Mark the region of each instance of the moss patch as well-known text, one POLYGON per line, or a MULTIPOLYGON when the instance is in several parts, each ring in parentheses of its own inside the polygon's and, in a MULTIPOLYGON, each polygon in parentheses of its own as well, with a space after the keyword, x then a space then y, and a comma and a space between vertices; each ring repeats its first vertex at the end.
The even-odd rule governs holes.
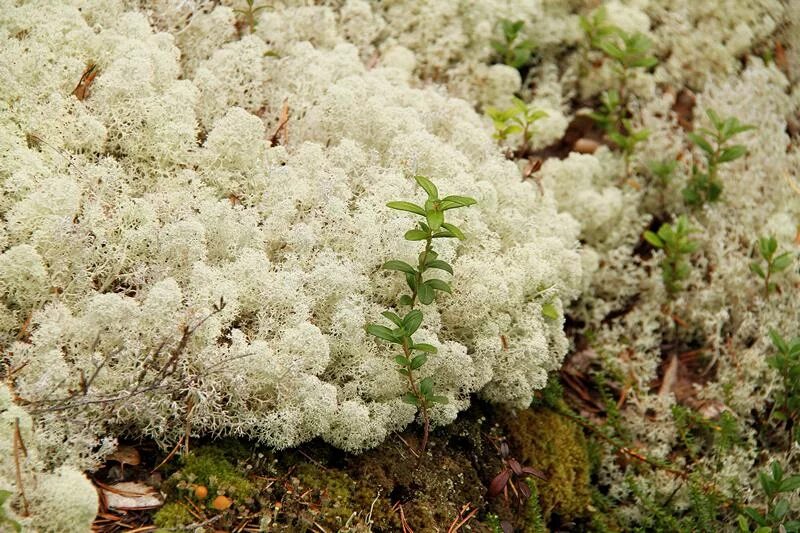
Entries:
POLYGON ((547 409, 531 409, 512 413, 508 412, 501 418, 508 434, 512 454, 522 463, 544 471, 548 477, 548 481, 536 481, 539 492, 541 507, 545 520, 549 521, 552 514, 556 514, 566 521, 587 516, 591 498, 589 482, 590 466, 586 440, 580 427, 573 422, 547 409))
POLYGON ((155 515, 153 520, 155 526, 166 530, 180 528, 196 521, 185 506, 179 503, 172 502, 164 505, 155 515))

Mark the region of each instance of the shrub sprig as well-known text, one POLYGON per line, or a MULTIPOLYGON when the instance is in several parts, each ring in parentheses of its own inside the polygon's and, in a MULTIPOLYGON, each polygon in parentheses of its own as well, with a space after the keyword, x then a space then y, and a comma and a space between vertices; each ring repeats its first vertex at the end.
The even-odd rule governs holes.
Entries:
POLYGON ((452 293, 451 285, 442 279, 424 276, 430 271, 439 270, 453 274, 452 266, 439 258, 433 247, 434 238, 456 238, 462 241, 465 237, 461 229, 445 220, 446 211, 476 204, 476 199, 464 196, 452 195, 440 199, 438 188, 425 176, 415 176, 416 181, 429 196, 423 206, 405 201, 393 201, 386 204, 389 208, 409 212, 423 217, 425 221, 418 221, 416 227, 406 232, 404 238, 410 241, 424 241, 424 249, 419 255, 416 267, 402 260, 390 260, 384 263, 382 269, 403 272, 410 292, 397 299, 399 306, 411 307, 403 316, 393 311, 386 311, 381 314, 393 324, 394 328, 372 323, 365 328, 369 334, 400 347, 401 353, 395 356, 398 372, 407 379, 407 391, 402 400, 420 409, 424 430, 421 452, 426 449, 430 425, 429 410, 435 403, 446 403, 447 397, 435 394, 433 379, 429 376, 419 380, 415 374, 427 361, 429 355, 437 354, 437 349, 429 344, 415 342, 412 337, 422 324, 424 317, 422 310, 415 308, 417 304, 429 305, 434 301, 438 292, 452 293))

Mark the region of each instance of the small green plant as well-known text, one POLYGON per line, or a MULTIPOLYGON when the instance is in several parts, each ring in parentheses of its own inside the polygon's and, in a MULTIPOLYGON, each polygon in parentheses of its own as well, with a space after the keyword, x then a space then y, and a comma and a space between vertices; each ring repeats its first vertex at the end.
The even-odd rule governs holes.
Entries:
POLYGON ((787 342, 778 332, 771 330, 769 334, 771 340, 778 353, 767 358, 767 364, 778 372, 781 379, 782 387, 776 392, 770 418, 786 424, 793 433, 793 439, 800 444, 800 337, 795 337, 787 342))
POLYGON ((532 125, 537 121, 548 116, 546 112, 528 105, 519 98, 514 97, 512 106, 503 110, 492 107, 487 108, 487 113, 492 120, 495 128, 494 138, 502 142, 506 141, 513 134, 521 133, 522 141, 514 154, 521 158, 528 152, 533 134, 532 125))
POLYGON ((580 72, 582 76, 587 75, 590 67, 589 53, 593 49, 599 50, 599 44, 613 34, 619 31, 618 27, 612 24, 608 23, 605 7, 601 6, 588 16, 580 16, 579 22, 586 38, 585 43, 581 46, 582 50, 582 59, 580 67, 580 72))
POLYGON ((677 167, 677 160, 663 160, 661 161, 653 161, 648 164, 648 168, 652 176, 662 188, 667 186, 671 182, 677 167))
POLYGON ((730 140, 738 134, 755 128, 751 125, 743 124, 735 117, 729 117, 723 120, 713 109, 707 109, 706 113, 714 129, 701 128, 686 135, 690 141, 702 151, 706 160, 706 168, 702 172, 697 166, 693 166, 692 175, 686 188, 682 192, 685 202, 693 206, 700 206, 707 202, 713 202, 718 199, 722 191, 722 184, 718 178, 718 165, 739 159, 747 153, 746 146, 729 144, 730 140))
POLYGON ((645 129, 635 130, 630 120, 626 119, 622 119, 622 126, 621 131, 612 131, 608 133, 609 138, 621 149, 624 155, 625 171, 625 177, 630 176, 630 171, 631 161, 636 145, 645 140, 649 137, 649 130, 645 129))
POLYGON ((614 61, 614 70, 618 77, 619 81, 618 91, 622 109, 627 110, 628 95, 627 86, 633 69, 638 68, 649 69, 658 64, 658 59, 649 54, 652 43, 645 35, 639 32, 631 34, 617 28, 595 43, 595 47, 600 50, 608 57, 614 61))
POLYGON ((622 118, 622 110, 618 92, 615 90, 609 90, 602 93, 600 100, 600 110, 589 113, 589 117, 593 119, 607 134, 612 131, 616 131, 622 118))
POLYGON ((503 34, 503 41, 491 39, 490 43, 492 47, 499 55, 502 59, 503 63, 512 67, 519 69, 529 63, 534 49, 536 45, 530 39, 519 39, 521 30, 524 26, 524 22, 520 20, 512 22, 506 19, 501 19, 499 23, 503 34))
POLYGON ((424 430, 421 452, 426 449, 430 425, 428 410, 436 403, 446 403, 446 397, 435 394, 433 378, 429 376, 419 380, 415 373, 426 363, 428 356, 437 352, 436 348, 429 344, 415 342, 412 336, 423 323, 423 312, 415 308, 418 303, 428 305, 434 301, 437 292, 451 293, 451 286, 442 279, 428 276, 429 271, 438 270, 454 274, 451 265, 440 259, 433 249, 433 239, 450 238, 465 239, 462 231, 454 225, 445 221, 445 212, 452 209, 467 207, 476 203, 473 198, 462 196, 447 196, 440 199, 437 187, 425 176, 416 176, 415 180, 429 196, 423 207, 410 202, 402 201, 389 202, 387 206, 393 209, 409 212, 423 217, 424 221, 419 221, 416 227, 406 232, 404 238, 410 241, 424 241, 425 247, 419 255, 416 267, 402 260, 389 260, 381 268, 404 273, 411 293, 402 295, 398 300, 398 306, 411 308, 402 316, 391 310, 381 314, 393 324, 393 328, 377 324, 368 324, 366 329, 369 334, 399 346, 402 352, 395 357, 398 372, 407 379, 407 392, 402 400, 420 409, 424 430))
POLYGON ((620 31, 621 29, 607 21, 607 12, 604 6, 600 6, 588 17, 581 15, 579 19, 580 25, 587 39, 590 48, 599 49, 601 43, 614 34, 620 31))
POLYGON ((687 451, 692 461, 697 461, 705 448, 712 447, 723 451, 727 451, 743 443, 736 419, 729 411, 725 411, 715 420, 709 419, 697 412, 687 407, 675 404, 671 409, 679 441, 687 451))
POLYGON ((764 281, 764 297, 768 298, 771 293, 777 291, 777 284, 770 279, 772 275, 783 271, 791 265, 792 261, 792 255, 789 251, 776 255, 778 247, 777 240, 773 237, 760 237, 758 243, 758 248, 760 256, 764 263, 763 267, 761 262, 757 261, 750 264, 750 270, 758 276, 764 281))
POLYGON ((697 249, 698 243, 689 237, 696 230, 690 226, 687 218, 682 214, 674 224, 663 223, 657 232, 645 231, 643 235, 646 241, 656 248, 664 250, 665 256, 660 264, 662 269, 662 278, 668 293, 673 295, 682 289, 681 282, 688 278, 691 268, 688 256, 697 249))
POLYGON ((779 532, 794 533, 800 531, 800 521, 789 519, 796 514, 796 509, 792 511, 789 499, 780 496, 784 494, 790 494, 800 489, 800 475, 785 476, 782 468, 779 462, 773 461, 770 468, 770 472, 759 472, 760 483, 767 500, 766 509, 762 510, 751 507, 744 508, 743 513, 738 516, 737 521, 740 532, 747 532, 764 533, 779 532), (750 521, 754 522, 756 526, 755 530, 751 530, 750 521))
POLYGON ((647 129, 635 130, 630 119, 624 118, 624 109, 617 90, 604 91, 601 97, 601 106, 599 110, 588 114, 605 132, 608 138, 616 144, 624 154, 625 170, 625 177, 629 176, 631 160, 637 144, 649 138, 649 133, 647 129))
POLYGON ((266 5, 255 6, 255 0, 245 0, 246 5, 246 9, 234 9, 233 12, 241 14, 244 18, 245 22, 249 27, 251 33, 254 33, 257 22, 255 15, 259 12, 270 7, 266 5))

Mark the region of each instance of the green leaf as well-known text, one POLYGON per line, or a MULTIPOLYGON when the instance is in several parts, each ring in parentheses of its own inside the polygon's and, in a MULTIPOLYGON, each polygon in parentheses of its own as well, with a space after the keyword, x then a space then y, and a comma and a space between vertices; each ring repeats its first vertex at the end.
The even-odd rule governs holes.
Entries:
POLYGON ((410 202, 402 201, 393 201, 386 204, 389 207, 393 209, 414 213, 422 216, 426 216, 425 210, 421 207, 417 205, 410 202))
POLYGON ((661 238, 655 233, 651 231, 645 231, 643 235, 644 239, 652 245, 657 248, 663 248, 665 244, 661 238))
POLYGON ((410 363, 410 361, 405 356, 401 355, 397 355, 395 358, 396 363, 401 366, 403 367, 407 367, 410 363))
POLYGON ((379 325, 375 324, 369 324, 366 329, 367 333, 379 338, 393 343, 400 344, 400 341, 390 329, 384 326, 379 325))
POLYGON ((708 154, 713 154, 714 150, 709 142, 705 138, 698 134, 691 132, 686 135, 690 141, 699 147, 708 154))
POLYGON ((419 241, 428 239, 428 235, 425 231, 419 230, 410 230, 405 233, 404 238, 410 241, 419 241))
MULTIPOLYGON (((416 275, 406 273, 405 275, 407 283, 412 292, 416 291, 417 285, 417 279, 416 275)), ((412 301, 410 299, 406 305, 411 305, 412 301)), ((401 303, 403 300, 401 296, 401 303)))
POLYGON ((742 145, 736 145, 729 148, 724 149, 719 157, 718 162, 722 163, 732 161, 739 158, 743 156, 747 153, 747 148, 742 145))
POLYGON ((722 121, 717 113, 712 109, 710 108, 705 111, 708 117, 714 126, 718 129, 722 126, 722 121))
POLYGON ((427 360, 427 354, 423 353, 414 357, 411 361, 411 370, 415 370, 421 367, 427 360))
POLYGON ((750 270, 761 278, 763 279, 766 277, 764 272, 761 266, 757 263, 754 262, 750 264, 750 270))
POLYGON ((604 41, 599 43, 598 44, 598 48, 602 51, 608 56, 618 60, 622 58, 624 54, 622 50, 615 44, 609 41, 604 41))
POLYGON ((763 258, 768 261, 772 256, 777 249, 777 240, 773 237, 763 237, 758 240, 759 252, 762 257, 763 258))
POLYGON ((424 283, 419 286, 418 291, 418 297, 421 303, 427 305, 433 302, 434 298, 434 290, 428 283, 424 283))
POLYGON ((467 207, 476 204, 477 202, 476 200, 470 197, 454 195, 450 195, 442 199, 443 204, 447 202, 454 205, 446 207, 443 207, 444 210, 462 207, 467 207))
MULTIPOLYGON (((788 501, 782 499, 778 499, 780 500, 776 501, 772 509, 772 515, 778 518, 778 519, 782 519, 786 514, 789 510, 789 505, 788 501)), ((784 492, 782 489, 780 492, 784 492)))
POLYGON ((749 518, 759 525, 764 525, 765 521, 762 515, 755 509, 750 507, 743 508, 743 511, 749 518))
POLYGON ((785 353, 789 352, 789 348, 785 341, 779 333, 773 329, 769 331, 769 335, 771 340, 773 344, 780 352, 785 353))
POLYGON ((438 191, 435 185, 427 178, 423 176, 419 175, 414 177, 417 182, 425 191, 428 195, 429 199, 438 199, 438 191))
POLYGON ((413 302, 411 297, 408 295, 402 295, 399 299, 399 303, 402 305, 410 306, 413 302))
POLYGON ((770 267, 770 271, 774 273, 783 271, 792 264, 792 256, 790 252, 785 252, 774 259, 770 267))
POLYGON ((395 313, 390 311, 386 311, 380 314, 382 314, 382 315, 391 321, 396 325, 398 326, 402 326, 403 322, 401 318, 395 313))
POLYGON ((432 231, 437 231, 443 223, 444 219, 444 212, 437 210, 428 210, 426 216, 427 220, 430 227, 432 231))
POLYGON ((409 404, 416 406, 419 406, 419 401, 417 397, 412 393, 408 392, 410 393, 407 393, 402 397, 402 401, 409 404))
POLYGON ((412 266, 407 263, 403 261, 397 260, 390 260, 383 264, 382 269, 389 270, 394 270, 403 272, 411 274, 416 274, 416 270, 412 266))
POLYGON ((464 240, 465 236, 459 228, 449 223, 442 223, 442 227, 450 232, 454 236, 460 240, 464 240))
POLYGON ((402 323, 403 327, 406 331, 409 336, 416 332, 420 326, 422 322, 423 318, 423 313, 419 310, 412 310, 402 319, 402 323))
POLYGON ((643 57, 645 58, 640 58, 633 61, 630 65, 632 67, 641 67, 647 69, 651 68, 655 66, 659 63, 658 59, 654 57, 643 57))
POLYGON ((442 260, 433 260, 426 263, 426 266, 429 268, 444 270, 452 275, 453 273, 452 267, 446 262, 442 260))
POLYGON ((435 279, 430 279, 425 281, 425 284, 430 286, 434 289, 452 294, 452 290, 449 284, 442 280, 433 278, 435 279))
POLYGON ((794 475, 782 480, 778 488, 778 492, 792 492, 796 490, 800 489, 800 475, 794 475))
POLYGON ((436 354, 438 350, 437 349, 437 348, 429 344, 424 343, 414 344, 413 349, 416 350, 432 354, 436 354))
POLYGON ((546 303, 542 306, 542 310, 541 312, 544 317, 554 320, 558 318, 558 312, 555 306, 551 303, 546 303))
POLYGON ((778 461, 772 461, 771 466, 772 476, 774 481, 780 481, 783 476, 783 469, 781 465, 778 461))
POLYGON ((429 396, 433 391, 433 380, 431 377, 427 377, 422 379, 419 386, 421 393, 425 396, 429 396))

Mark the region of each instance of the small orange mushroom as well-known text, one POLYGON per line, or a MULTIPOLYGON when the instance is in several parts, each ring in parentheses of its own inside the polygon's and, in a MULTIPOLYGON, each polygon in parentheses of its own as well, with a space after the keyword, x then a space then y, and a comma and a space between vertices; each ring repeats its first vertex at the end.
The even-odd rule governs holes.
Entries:
POLYGON ((199 485, 195 487, 194 493, 196 498, 200 500, 204 500, 208 495, 208 490, 205 486, 201 485, 199 485))
POLYGON ((212 507, 219 511, 223 511, 229 508, 233 503, 231 499, 223 495, 219 495, 212 501, 212 507))

